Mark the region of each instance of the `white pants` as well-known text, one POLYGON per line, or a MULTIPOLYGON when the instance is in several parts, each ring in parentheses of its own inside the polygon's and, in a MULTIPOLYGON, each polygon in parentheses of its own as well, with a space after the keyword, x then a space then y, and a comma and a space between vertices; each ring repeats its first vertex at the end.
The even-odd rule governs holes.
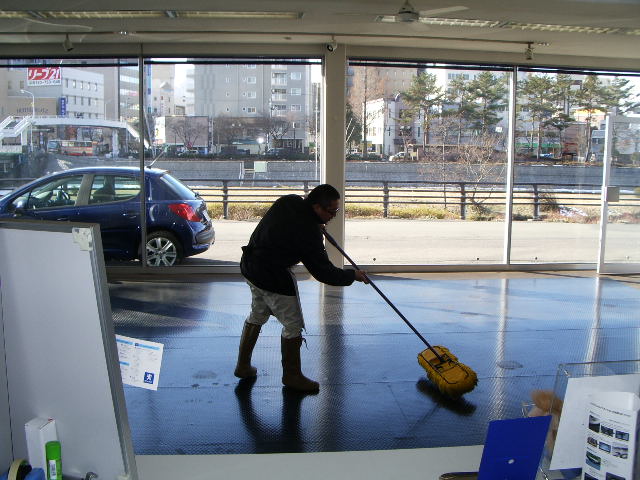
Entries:
POLYGON ((246 323, 263 326, 271 315, 275 316, 283 326, 281 336, 288 339, 300 336, 305 327, 296 284, 296 296, 283 295, 267 291, 258 287, 247 281, 252 293, 252 300, 251 311, 246 319, 246 323))

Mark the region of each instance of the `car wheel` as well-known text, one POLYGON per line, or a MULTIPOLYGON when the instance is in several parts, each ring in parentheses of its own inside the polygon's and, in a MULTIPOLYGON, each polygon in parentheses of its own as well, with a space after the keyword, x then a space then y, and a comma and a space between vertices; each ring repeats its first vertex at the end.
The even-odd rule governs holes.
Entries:
POLYGON ((146 249, 147 257, 147 266, 172 266, 180 263, 183 257, 182 247, 180 243, 172 233, 164 231, 151 232, 147 237, 146 249))

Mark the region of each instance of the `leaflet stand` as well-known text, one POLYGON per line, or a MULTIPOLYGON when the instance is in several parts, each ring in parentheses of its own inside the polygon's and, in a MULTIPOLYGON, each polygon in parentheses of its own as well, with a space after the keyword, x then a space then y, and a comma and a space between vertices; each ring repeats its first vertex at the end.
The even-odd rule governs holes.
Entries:
MULTIPOLYGON (((628 360, 624 361, 614 361, 559 364, 554 387, 554 393, 557 398, 564 400, 568 383, 571 378, 594 377, 598 377, 616 375, 625 375, 640 374, 640 360, 628 360)), ((572 480, 582 478, 578 475, 571 476, 571 470, 551 470, 550 465, 553 452, 553 448, 548 441, 545 448, 540 465, 540 470, 537 480, 554 480, 558 479, 567 480, 572 480)))

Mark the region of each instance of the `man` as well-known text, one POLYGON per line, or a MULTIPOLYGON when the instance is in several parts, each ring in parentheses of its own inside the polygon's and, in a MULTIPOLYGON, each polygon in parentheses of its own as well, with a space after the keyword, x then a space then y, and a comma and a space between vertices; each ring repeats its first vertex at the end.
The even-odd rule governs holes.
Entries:
POLYGON ((287 195, 280 198, 271 206, 254 231, 247 246, 242 247, 241 270, 250 287, 252 295, 251 311, 245 322, 241 338, 237 364, 234 374, 240 378, 256 377, 257 369, 251 365, 251 356, 261 328, 272 314, 282 323, 281 348, 283 373, 282 381, 285 386, 304 392, 318 392, 319 384, 303 375, 301 371, 300 349, 303 341, 302 334, 304 323, 295 278, 290 268, 301 261, 315 279, 328 285, 343 286, 351 285, 354 280, 369 283, 366 274, 360 270, 339 269, 330 262, 324 247, 322 229, 338 213, 340 206, 340 194, 332 185, 322 184, 313 189, 305 199, 297 195, 287 195))

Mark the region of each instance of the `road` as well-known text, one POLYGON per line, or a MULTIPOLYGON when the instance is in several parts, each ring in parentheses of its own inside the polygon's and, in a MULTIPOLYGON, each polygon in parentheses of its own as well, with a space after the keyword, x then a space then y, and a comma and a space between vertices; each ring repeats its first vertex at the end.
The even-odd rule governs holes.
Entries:
MULTIPOLYGON (((356 219, 347 221, 345 250, 359 264, 478 264, 501 263, 503 258, 504 223, 500 222, 409 220, 396 219, 356 219)), ((513 222, 511 263, 539 263, 554 262, 589 263, 597 261, 599 225, 555 222, 513 222)), ((216 232, 216 244, 203 255, 186 260, 188 264, 199 263, 199 259, 217 263, 238 263, 241 254, 240 247, 246 243, 257 222, 246 221, 216 220, 215 224, 216 232)), ((609 226, 607 261, 640 261, 640 224, 614 224, 609 226)))

